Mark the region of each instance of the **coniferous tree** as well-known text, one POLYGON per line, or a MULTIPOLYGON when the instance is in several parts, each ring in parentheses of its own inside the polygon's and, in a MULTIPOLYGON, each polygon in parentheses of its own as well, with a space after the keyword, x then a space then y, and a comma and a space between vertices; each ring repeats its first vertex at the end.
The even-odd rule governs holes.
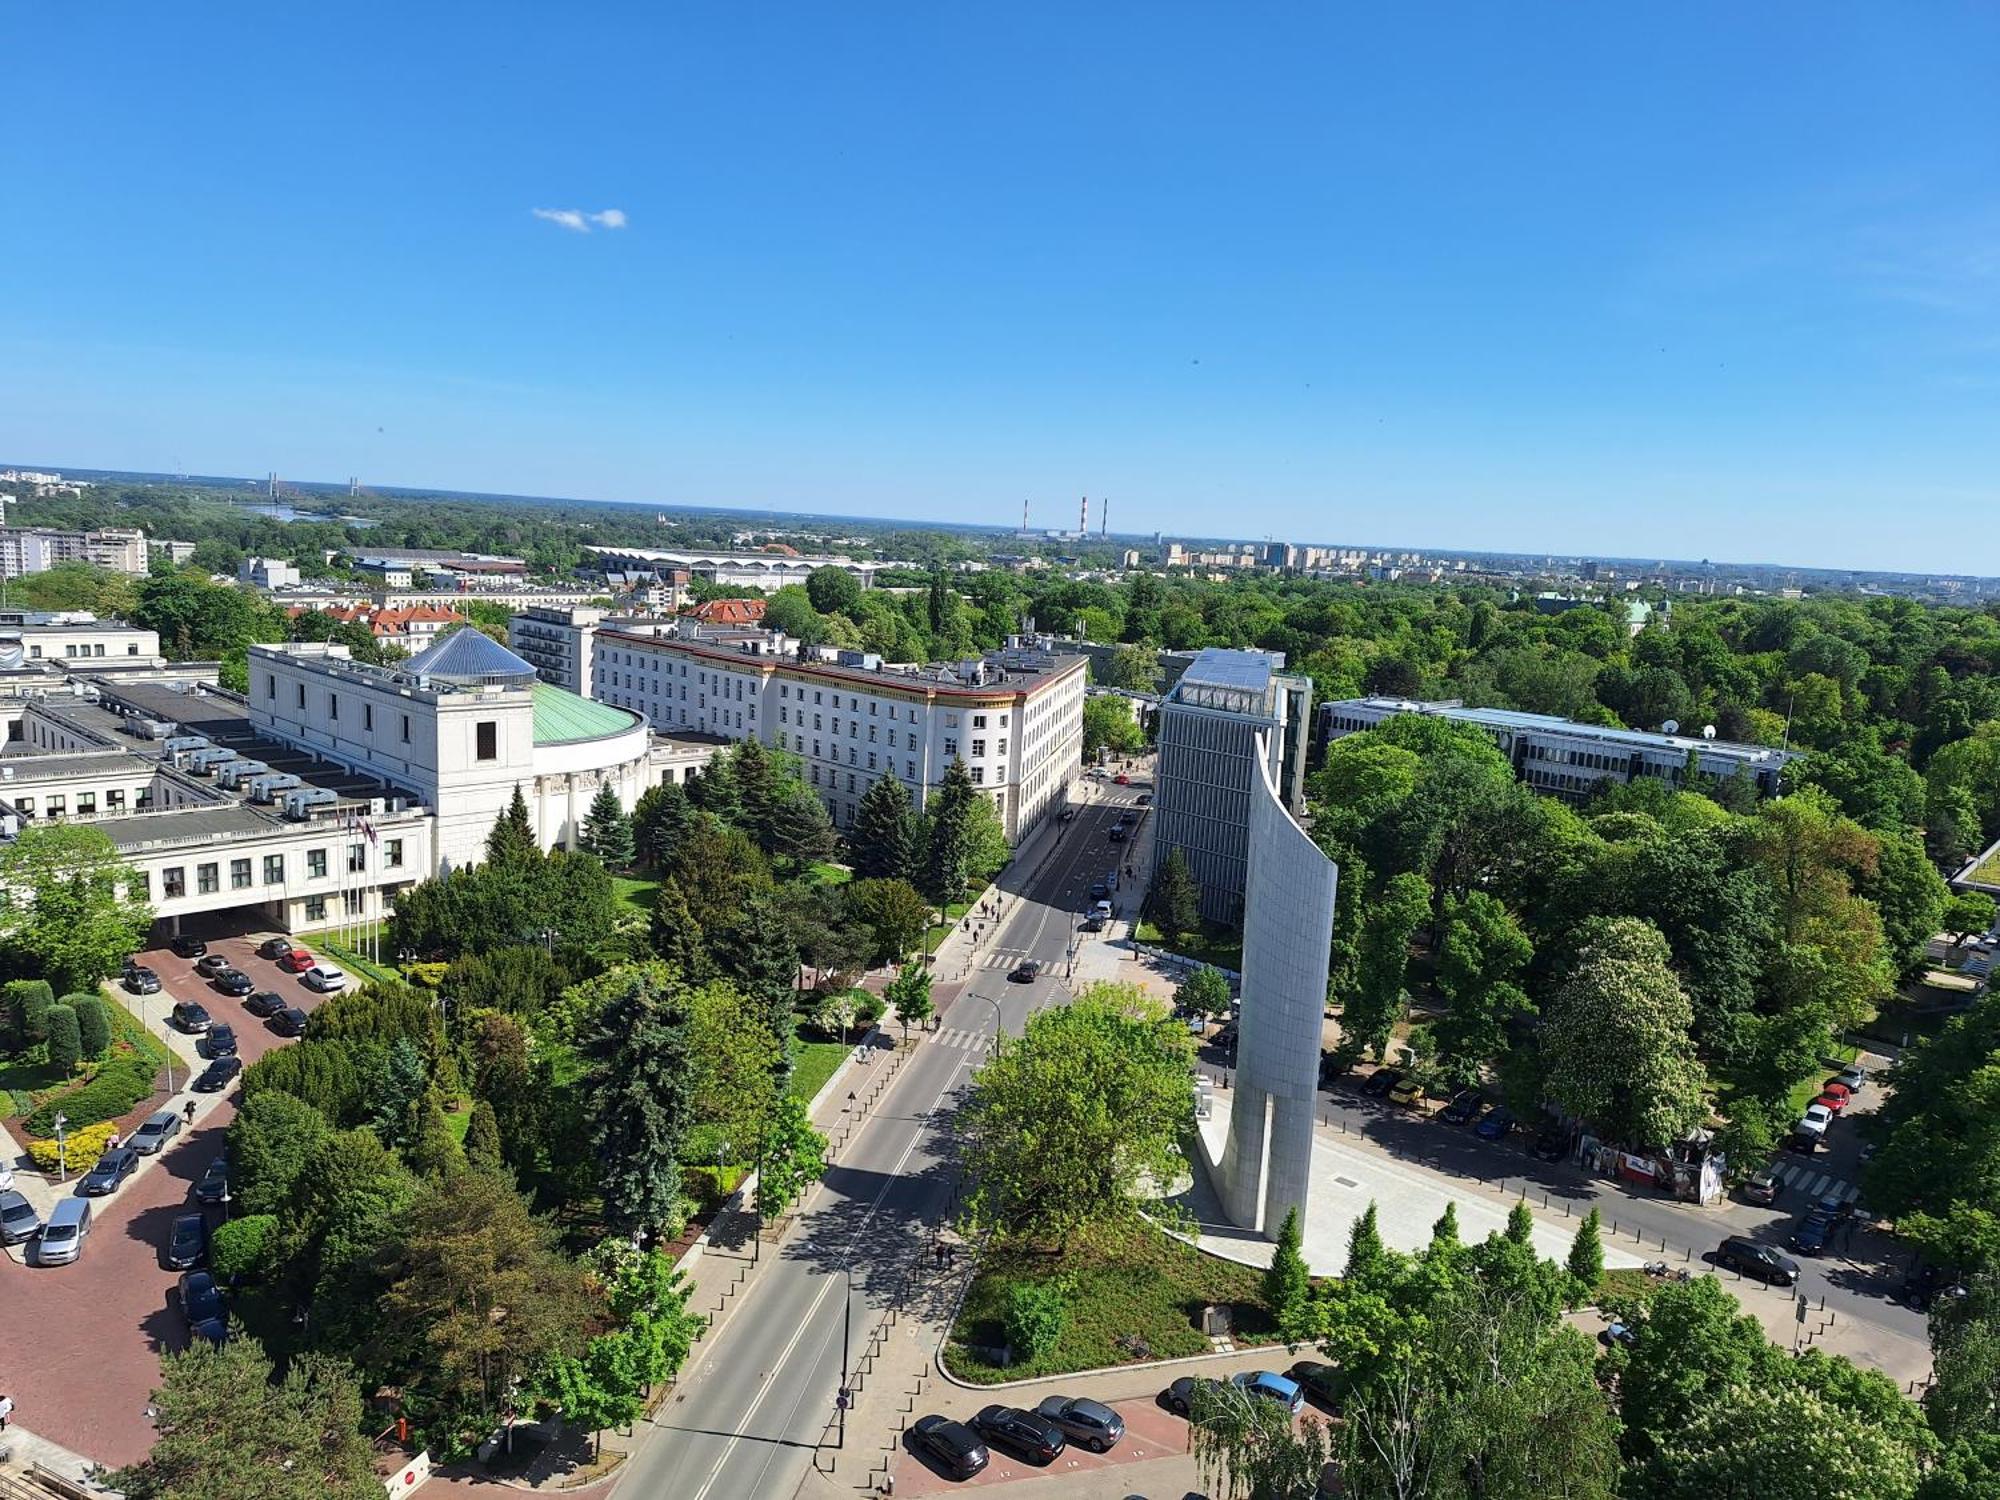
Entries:
POLYGON ((1604 1257, 1601 1239, 1601 1220, 1599 1210, 1592 1207, 1579 1225, 1567 1257, 1567 1269, 1579 1284, 1579 1296, 1587 1297, 1594 1294, 1604 1272, 1604 1257))
POLYGON ((679 883, 670 878, 663 882, 655 897, 650 932, 651 945, 656 956, 678 969, 683 978, 694 984, 706 979, 713 969, 703 930, 690 909, 679 883))
POLYGON ((680 1191, 680 1149, 695 1109, 689 1091, 688 1015, 678 987, 660 983, 636 970, 624 991, 606 1004, 587 1050, 592 1062, 588 1092, 594 1106, 587 1131, 599 1169, 605 1217, 623 1231, 651 1231, 674 1215, 680 1191))
POLYGON ((1456 1247, 1461 1244, 1461 1233, 1454 1201, 1448 1200, 1444 1210, 1434 1223, 1432 1231, 1432 1241, 1435 1246, 1456 1247))
POLYGON ((1199 889, 1192 876, 1183 850, 1176 846, 1169 850, 1154 877, 1147 901, 1148 915, 1169 943, 1177 942, 1199 929, 1199 889))
POLYGON ((1289 1342, 1307 1337, 1311 1294, 1310 1274, 1302 1252, 1303 1237, 1298 1207, 1294 1205, 1288 1210, 1279 1232, 1272 1261, 1264 1276, 1263 1287, 1265 1301, 1281 1333, 1289 1342))
POLYGON ((928 815, 929 827, 928 854, 923 891, 941 909, 964 898, 971 867, 970 810, 975 793, 969 772, 961 759, 954 759, 931 803, 928 815))
POLYGON ((856 877, 866 879, 907 878, 914 859, 915 821, 907 788, 894 776, 884 775, 871 784, 860 800, 848 841, 856 877))
POLYGON ((779 770, 759 740, 753 737, 739 743, 732 752, 731 763, 740 811, 739 825, 768 852, 773 852, 771 842, 773 822, 782 800, 779 770))
POLYGON ((522 862, 540 853, 522 788, 517 782, 508 809, 495 824, 489 834, 486 846, 487 863, 498 866, 522 862))
POLYGON ((1344 1275, 1351 1279, 1367 1275, 1387 1263, 1387 1251, 1379 1230, 1379 1218, 1376 1204, 1372 1199, 1366 1210, 1350 1227, 1348 1251, 1344 1275))
POLYGON ((1524 1199, 1517 1199, 1509 1214, 1505 1235, 1506 1239, 1524 1246, 1531 1245, 1534 1223, 1532 1215, 1524 1199))
POLYGON ((463 1146, 465 1162, 473 1170, 491 1172, 502 1171, 504 1164, 497 1119, 492 1104, 481 1098, 473 1106, 463 1146))
POLYGON ((680 784, 668 782, 647 789, 638 800, 633 813, 635 851, 642 864, 656 871, 670 864, 697 811, 680 784))
POLYGON ((701 773, 691 778, 686 785, 687 797, 696 808, 712 814, 724 823, 734 827, 742 827, 744 813, 733 758, 725 753, 718 753, 701 773))
POLYGON ((466 1167, 466 1156, 452 1134, 436 1095, 429 1093, 417 1111, 414 1131, 403 1153, 412 1171, 424 1179, 443 1179, 466 1167))
POLYGON ((632 864, 634 853, 634 838, 631 820, 625 812, 613 786, 607 782, 601 784, 587 812, 581 839, 582 847, 610 869, 624 869, 632 864))
POLYGON ((838 840, 824 805, 818 796, 803 786, 794 786, 778 797, 766 815, 764 847, 778 860, 802 867, 833 853, 838 846, 838 840))
POLYGON ((725 971, 735 980, 739 989, 756 1003, 780 1049, 776 1069, 780 1079, 790 1078, 792 1059, 799 959, 797 940, 790 923, 772 897, 754 897, 724 950, 717 955, 725 971))

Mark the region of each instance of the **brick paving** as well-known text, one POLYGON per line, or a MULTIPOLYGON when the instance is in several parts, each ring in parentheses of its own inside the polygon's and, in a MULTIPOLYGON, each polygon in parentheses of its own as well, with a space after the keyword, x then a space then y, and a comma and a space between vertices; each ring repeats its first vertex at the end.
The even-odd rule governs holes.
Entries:
MULTIPOLYGON (((4 1306, 7 1336, 0 1344, 0 1385, 16 1402, 15 1418, 24 1428, 77 1453, 113 1467, 138 1460, 151 1447, 152 1431, 145 1409, 159 1375, 158 1355, 186 1346, 186 1329, 169 1296, 179 1274, 162 1268, 159 1255, 174 1217, 197 1209, 191 1190, 222 1145, 235 1111, 235 1089, 222 1096, 188 1094, 186 1066, 176 1068, 174 1104, 197 1100, 197 1122, 94 1208, 92 1231, 76 1264, 43 1268, 0 1256, 0 1306, 4 1306)), ((216 1020, 235 1025, 245 1066, 286 1041, 194 973, 192 962, 157 949, 139 957, 162 977, 162 995, 119 997, 129 1010, 146 1017, 155 1036, 175 1000, 199 1000, 216 1020)), ((211 944, 258 983, 310 1011, 321 998, 253 952, 258 936, 222 939, 211 944)), ((169 1039, 183 1065, 194 1053, 193 1039, 174 1034, 169 1039)), ((49 1194, 74 1191, 74 1177, 66 1188, 49 1184, 49 1194)), ((205 1209, 212 1225, 221 1221, 222 1209, 205 1209)), ((19 1173, 25 1189, 31 1173, 19 1173)))

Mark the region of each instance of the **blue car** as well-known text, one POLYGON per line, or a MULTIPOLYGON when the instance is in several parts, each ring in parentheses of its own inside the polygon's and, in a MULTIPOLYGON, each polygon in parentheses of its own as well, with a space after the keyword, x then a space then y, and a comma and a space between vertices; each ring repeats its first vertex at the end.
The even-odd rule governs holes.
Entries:
POLYGON ((1233 1384, 1247 1393, 1278 1402, 1295 1415, 1302 1410, 1304 1403, 1303 1390, 1297 1382, 1273 1372, 1261 1370, 1241 1373, 1233 1377, 1233 1384))
POLYGON ((1511 1132, 1515 1123, 1515 1116, 1506 1106, 1499 1106, 1487 1113, 1474 1128, 1476 1136, 1486 1140, 1500 1140, 1511 1132))

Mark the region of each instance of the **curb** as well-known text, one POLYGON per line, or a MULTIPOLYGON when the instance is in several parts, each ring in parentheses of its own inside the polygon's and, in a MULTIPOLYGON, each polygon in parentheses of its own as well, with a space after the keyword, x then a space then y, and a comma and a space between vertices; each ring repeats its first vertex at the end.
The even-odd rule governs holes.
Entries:
POLYGON ((934 1366, 946 1382, 960 1389, 971 1391, 999 1391, 1041 1384, 1054 1380, 1078 1379, 1146 1370, 1167 1369, 1273 1350, 1292 1352, 1285 1344, 1239 1345, 1227 1354, 1215 1352, 1151 1361, 1138 1361, 1112 1366, 1048 1374, 1008 1381, 988 1383, 969 1382, 954 1375, 945 1364, 944 1352, 949 1330, 941 1341, 933 1361, 934 1366))

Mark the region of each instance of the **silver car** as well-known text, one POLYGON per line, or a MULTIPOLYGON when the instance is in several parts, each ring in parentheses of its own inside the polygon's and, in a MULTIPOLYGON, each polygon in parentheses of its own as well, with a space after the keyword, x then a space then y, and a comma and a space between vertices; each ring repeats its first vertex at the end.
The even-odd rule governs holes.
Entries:
POLYGON ((1056 1395, 1043 1399, 1036 1408, 1036 1413, 1059 1428, 1068 1439, 1093 1452, 1102 1453, 1116 1445, 1124 1436, 1125 1425, 1121 1416, 1112 1408, 1087 1398, 1069 1398, 1056 1395))
POLYGON ((36 1261, 43 1265, 69 1264, 76 1261, 91 1227, 92 1211, 88 1201, 80 1198, 65 1198, 58 1202, 40 1233, 36 1247, 36 1261))
POLYGON ((163 1110, 152 1115, 135 1131, 129 1142, 130 1146, 141 1155, 157 1154, 165 1144, 179 1133, 182 1125, 182 1118, 177 1112, 163 1110))

